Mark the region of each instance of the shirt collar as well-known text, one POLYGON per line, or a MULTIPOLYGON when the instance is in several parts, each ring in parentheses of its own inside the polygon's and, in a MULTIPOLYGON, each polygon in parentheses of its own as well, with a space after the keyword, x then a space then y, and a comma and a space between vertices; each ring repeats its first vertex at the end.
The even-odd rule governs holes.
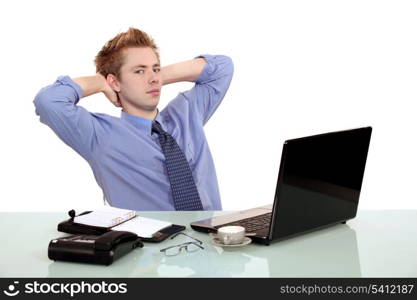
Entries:
MULTIPOLYGON (((148 119, 141 117, 128 114, 122 111, 121 112, 121 117, 122 119, 127 121, 133 125, 141 131, 146 134, 151 135, 152 131, 152 124, 153 120, 148 119)), ((162 124, 162 119, 158 109, 157 114, 155 118, 155 120, 162 124)))

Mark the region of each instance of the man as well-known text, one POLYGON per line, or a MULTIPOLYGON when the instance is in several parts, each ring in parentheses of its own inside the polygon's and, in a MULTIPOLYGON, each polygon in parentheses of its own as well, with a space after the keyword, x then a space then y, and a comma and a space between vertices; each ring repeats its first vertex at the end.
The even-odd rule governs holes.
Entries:
POLYGON ((190 60, 178 63, 161 68, 157 46, 147 34, 137 29, 131 28, 126 32, 119 34, 107 43, 97 55, 95 60, 97 75, 71 79, 67 76, 59 76, 55 83, 40 90, 34 101, 41 122, 46 124, 67 144, 80 154, 90 165, 97 181, 110 205, 117 207, 136 210, 222 210, 214 163, 202 128, 215 111, 227 92, 233 73, 233 64, 230 58, 225 56, 202 55, 190 60), (102 91, 112 103, 122 109, 120 118, 98 113, 91 113, 77 105, 80 99, 102 91), (157 108, 162 86, 180 81, 191 81, 196 83, 192 89, 181 93, 160 112, 157 108))

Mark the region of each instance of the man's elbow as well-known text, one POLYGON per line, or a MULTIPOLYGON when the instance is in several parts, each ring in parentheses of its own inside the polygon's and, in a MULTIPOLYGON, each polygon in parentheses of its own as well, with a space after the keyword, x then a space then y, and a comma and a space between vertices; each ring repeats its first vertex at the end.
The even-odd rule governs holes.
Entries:
POLYGON ((35 107, 35 111, 36 115, 40 116, 44 115, 48 113, 48 111, 56 110, 59 103, 59 98, 56 93, 56 89, 54 86, 50 85, 41 89, 36 95, 33 101, 35 107))
POLYGON ((232 77, 234 72, 234 64, 232 58, 228 56, 224 55, 218 55, 219 59, 224 70, 226 70, 223 72, 231 77, 232 77))
POLYGON ((33 101, 35 108, 35 112, 37 116, 41 115, 41 112, 44 111, 47 106, 49 98, 48 95, 45 90, 46 90, 46 87, 44 87, 37 93, 33 101))

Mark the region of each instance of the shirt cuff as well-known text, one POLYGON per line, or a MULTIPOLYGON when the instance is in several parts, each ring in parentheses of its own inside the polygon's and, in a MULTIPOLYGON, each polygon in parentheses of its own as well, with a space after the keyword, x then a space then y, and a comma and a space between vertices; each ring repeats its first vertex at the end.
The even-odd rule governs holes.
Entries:
POLYGON ((206 63, 202 71, 195 81, 197 83, 201 83, 209 79, 215 68, 213 60, 214 59, 214 55, 207 54, 203 54, 195 57, 193 58, 204 58, 206 61, 206 63))
POLYGON ((59 76, 56 81, 57 85, 58 84, 64 85, 72 87, 75 91, 77 96, 75 100, 75 104, 77 104, 79 100, 83 97, 83 91, 79 84, 78 84, 72 80, 69 76, 65 75, 63 76, 59 76))

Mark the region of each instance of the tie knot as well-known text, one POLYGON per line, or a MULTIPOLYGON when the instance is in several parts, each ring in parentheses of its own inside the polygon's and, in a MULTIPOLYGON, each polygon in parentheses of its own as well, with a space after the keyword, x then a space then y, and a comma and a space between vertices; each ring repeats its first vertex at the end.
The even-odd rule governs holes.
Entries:
POLYGON ((162 126, 158 123, 160 122, 154 121, 152 123, 152 132, 154 132, 158 134, 162 134, 166 132, 162 129, 162 126))

